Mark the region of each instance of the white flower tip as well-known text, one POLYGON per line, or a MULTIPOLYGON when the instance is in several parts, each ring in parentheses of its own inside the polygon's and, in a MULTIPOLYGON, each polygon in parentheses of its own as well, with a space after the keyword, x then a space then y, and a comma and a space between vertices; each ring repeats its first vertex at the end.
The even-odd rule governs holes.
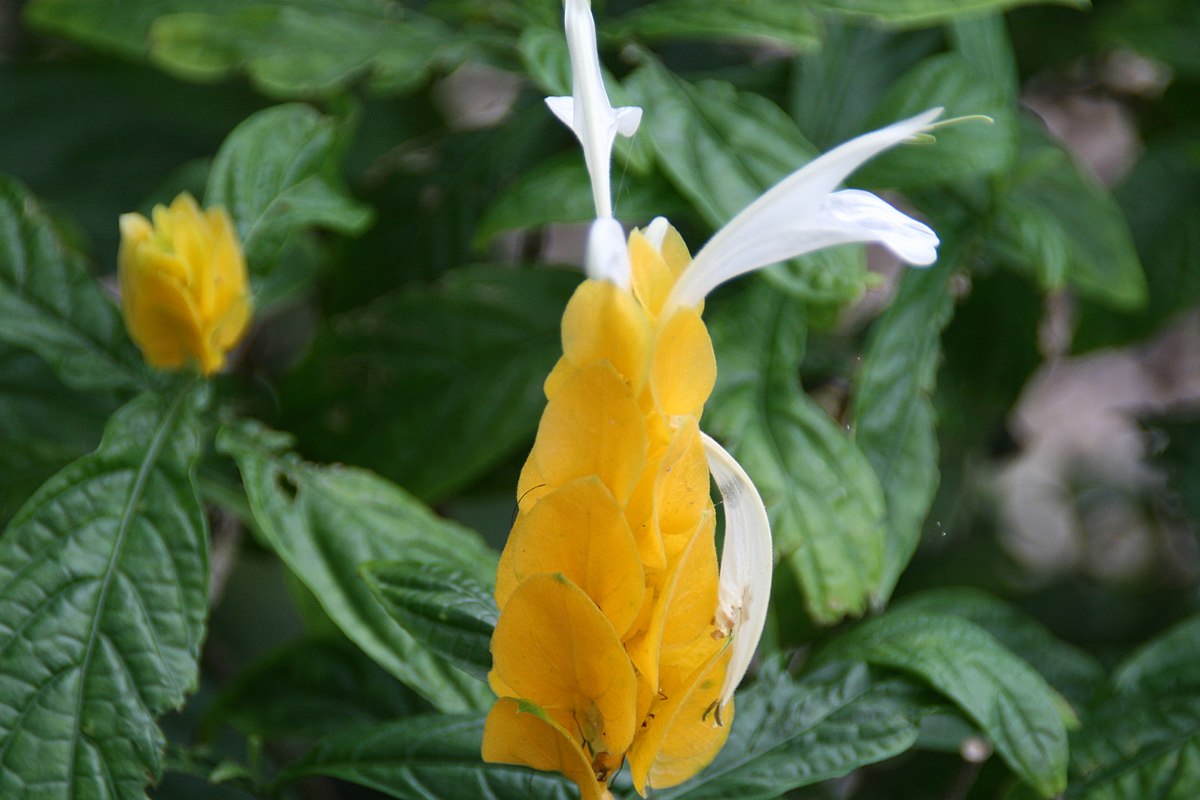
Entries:
POLYGON ((631 288, 631 266, 625 234, 621 224, 613 217, 600 217, 593 222, 589 230, 585 263, 586 271, 589 278, 609 281, 626 290, 631 288))
POLYGON ((632 106, 627 106, 616 109, 616 131, 628 139, 635 134, 639 127, 643 116, 643 111, 640 107, 632 106))
POLYGON ((718 590, 718 605, 715 616, 721 631, 731 635, 733 649, 718 703, 723 706, 730 700, 749 667, 765 626, 774 563, 769 518, 757 489, 737 461, 712 438, 702 433, 702 440, 710 471, 722 495, 725 518, 725 540, 722 552, 718 590))
POLYGON ((903 262, 916 266, 927 266, 936 261, 939 239, 934 231, 923 223, 906 215, 875 195, 861 190, 843 190, 829 195, 821 209, 824 225, 831 231, 842 230, 847 239, 882 244, 903 262))

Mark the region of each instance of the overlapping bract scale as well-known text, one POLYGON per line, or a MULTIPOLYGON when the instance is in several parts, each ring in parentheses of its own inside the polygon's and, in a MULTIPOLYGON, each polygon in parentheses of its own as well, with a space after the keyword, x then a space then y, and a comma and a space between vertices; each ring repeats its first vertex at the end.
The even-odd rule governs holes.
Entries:
POLYGON ((501 697, 489 716, 483 754, 489 760, 557 770, 578 783, 583 798, 604 797, 608 781, 628 757, 639 792, 684 781, 712 760, 727 735, 733 707, 716 708, 730 648, 714 623, 719 593, 714 511, 698 419, 715 381, 716 366, 711 343, 697 309, 682 309, 661 317, 662 304, 690 258, 680 237, 662 220, 630 235, 631 289, 595 279, 583 282, 569 303, 563 319, 563 355, 545 385, 548 403, 518 486, 518 514, 498 568, 496 599, 502 613, 493 638, 492 687, 501 697))

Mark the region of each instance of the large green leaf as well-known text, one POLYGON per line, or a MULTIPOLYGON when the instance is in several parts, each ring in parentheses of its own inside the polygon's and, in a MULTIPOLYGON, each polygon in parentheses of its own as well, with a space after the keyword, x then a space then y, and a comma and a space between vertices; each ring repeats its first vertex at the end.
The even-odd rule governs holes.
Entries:
POLYGON ((718 384, 703 424, 724 440, 757 485, 769 512, 778 555, 788 563, 803 591, 806 607, 816 621, 827 624, 864 612, 877 595, 886 541, 883 492, 868 459, 841 427, 799 389, 796 377, 805 342, 805 319, 802 304, 758 280, 709 318, 719 365, 718 384))
POLYGON ((738 40, 775 42, 797 50, 811 49, 819 45, 819 27, 814 14, 802 4, 787 0, 748 0, 734 4, 714 3, 707 0, 660 0, 642 6, 610 23, 608 29, 616 36, 647 41, 684 39, 689 40, 738 40))
POLYGON ((1080 712, 1088 706, 1097 691, 1105 681, 1105 671, 1095 657, 1083 650, 1058 638, 1038 622, 1011 604, 977 589, 956 587, 930 590, 903 599, 895 608, 909 612, 947 614, 965 618, 984 629, 1005 647, 1026 661, 1072 704, 1074 710, 1080 712))
MULTIPOLYGON (((132 59, 141 59, 146 56, 148 48, 147 38, 151 24, 160 16, 187 11, 195 11, 195 0, 31 0, 24 9, 25 20, 33 27, 80 41, 84 44, 132 59)), ((243 0, 208 0, 206 7, 211 14, 235 8, 243 4, 243 0)))
POLYGON ((119 411, 110 421, 98 450, 73 463, 47 482, 17 514, 0 540, 0 716, 0 795, 7 797, 70 798, 143 798, 146 779, 161 774, 164 739, 155 718, 180 704, 196 683, 198 658, 207 609, 208 555, 205 519, 191 479, 202 441, 194 409, 197 394, 189 389, 169 398, 142 396, 119 411))
POLYGON ((1090 0, 816 0, 817 4, 839 13, 905 27, 920 27, 947 22, 959 16, 989 11, 1002 11, 1024 5, 1049 2, 1083 9, 1090 5, 1090 0))
POLYGON ((164 15, 155 20, 149 30, 149 58, 171 73, 193 80, 217 80, 239 70, 247 73, 256 87, 270 96, 285 98, 324 95, 346 88, 352 82, 365 76, 373 90, 404 93, 424 83, 435 68, 453 66, 464 54, 463 41, 435 20, 385 0, 253 0, 234 7, 198 10, 194 3, 187 13, 164 15))
POLYGON ((289 104, 262 110, 243 121, 226 139, 212 164, 205 196, 206 205, 223 205, 235 220, 255 285, 256 304, 265 309, 299 289, 314 276, 297 273, 291 260, 281 259, 293 239, 310 227, 321 227, 352 235, 360 233, 371 223, 372 211, 346 195, 337 176, 338 123, 305 105, 289 104))
POLYGON ((777 667, 768 666, 752 689, 737 694, 736 714, 728 741, 713 763, 691 781, 673 789, 655 793, 655 797, 692 800, 772 800, 793 789, 842 776, 863 765, 878 762, 908 750, 917 740, 918 726, 928 704, 913 687, 899 680, 874 681, 863 664, 839 663, 795 680, 777 667))
MULTIPOLYGON (((731 84, 720 81, 704 81, 693 85, 679 78, 651 59, 630 76, 626 85, 645 113, 640 136, 648 135, 659 163, 673 184, 691 202, 714 229, 726 223, 770 187, 812 159, 817 153, 784 111, 761 95, 739 91, 731 84)), ((868 275, 861 247, 841 247, 805 257, 768 271, 772 278, 799 296, 815 302, 838 304, 854 298, 863 290, 868 275)))
POLYGON ((923 523, 938 485, 938 449, 935 411, 929 398, 934 388, 941 350, 940 336, 954 309, 949 290, 949 267, 943 264, 925 270, 911 269, 905 273, 890 308, 875 326, 862 363, 853 406, 855 441, 869 459, 883 488, 887 506, 887 540, 878 592, 879 601, 886 601, 919 544, 923 523))
POLYGON ((357 571, 363 562, 403 558, 455 563, 484 582, 494 572, 495 557, 474 533, 434 515, 405 491, 366 471, 342 467, 324 467, 306 463, 283 451, 287 438, 246 422, 224 426, 218 438, 218 446, 237 460, 258 531, 263 539, 315 596, 340 629, 379 664, 444 711, 458 711, 482 707, 491 694, 474 679, 433 654, 390 618, 357 571))
POLYGON ((402 800, 424 800, 466 796, 487 800, 568 800, 577 796, 571 783, 560 775, 506 765, 484 764, 481 759, 483 720, 482 716, 416 716, 390 723, 367 726, 332 735, 321 742, 309 753, 289 767, 282 776, 285 781, 318 775, 333 777, 363 785, 402 800))
POLYGON ((104 295, 79 254, 67 245, 50 219, 19 181, 0 176, 0 320, 0 340, 32 350, 51 364, 63 382, 77 389, 100 389, 145 385, 149 379, 139 354, 125 334, 118 310, 104 295))
POLYGON ((997 199, 993 229, 986 242, 997 260, 1017 270, 1035 276, 1045 289, 1056 289, 1068 284, 1085 296, 1119 308, 1134 308, 1146 302, 1146 283, 1126 219, 1108 192, 1090 177, 1081 172, 1068 154, 1032 122, 1022 126, 1021 147, 1016 169, 997 180, 997 199))
POLYGON ((1195 666, 1200 662, 1200 617, 1193 616, 1137 650, 1114 673, 1112 695, 1104 698, 1073 741, 1072 766, 1074 777, 1068 796, 1074 800, 1129 800, 1152 797, 1156 800, 1191 800, 1200 784, 1200 673, 1195 666))
POLYGON ((836 639, 820 653, 821 660, 859 659, 915 674, 955 702, 992 742, 996 750, 1018 776, 1045 797, 1051 797, 1066 789, 1067 737, 1055 693, 1035 670, 977 625, 961 617, 916 611, 897 610, 865 622, 836 639))
POLYGON ((301 639, 276 650, 240 674, 224 688, 205 716, 204 729, 210 736, 223 724, 229 724, 244 734, 272 738, 318 737, 341 729, 368 722, 381 722, 409 715, 424 706, 411 692, 345 639, 331 637, 301 639))
POLYGON ((395 620, 424 645, 482 680, 486 680, 491 667, 490 641, 499 613, 490 586, 451 566, 421 561, 394 561, 365 564, 362 570, 368 583, 395 620))
POLYGON ((582 278, 578 273, 543 269, 475 268, 451 272, 437 285, 411 287, 338 317, 318 335, 308 357, 285 384, 284 417, 308 451, 318 457, 346 460, 377 469, 427 501, 443 498, 461 489, 530 441, 545 401, 540 387, 561 351, 558 323, 570 293, 582 278))

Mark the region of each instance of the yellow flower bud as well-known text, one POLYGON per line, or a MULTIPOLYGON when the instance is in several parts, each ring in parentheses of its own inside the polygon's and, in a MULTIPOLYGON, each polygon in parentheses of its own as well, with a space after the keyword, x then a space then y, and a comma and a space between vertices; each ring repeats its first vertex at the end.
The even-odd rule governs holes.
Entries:
POLYGON ((251 314, 247 269, 237 235, 229 216, 221 206, 202 210, 189 194, 182 193, 167 207, 158 204, 152 211, 152 221, 134 212, 120 216, 121 242, 117 258, 123 313, 127 330, 149 364, 162 369, 176 369, 194 362, 205 376, 222 369, 227 352, 235 346, 246 331, 251 314))

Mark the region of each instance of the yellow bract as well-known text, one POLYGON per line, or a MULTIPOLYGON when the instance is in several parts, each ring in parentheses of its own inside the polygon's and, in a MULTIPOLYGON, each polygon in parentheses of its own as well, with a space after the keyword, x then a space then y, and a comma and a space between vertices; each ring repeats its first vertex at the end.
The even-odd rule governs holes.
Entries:
POLYGON ((121 241, 117 260, 123 312, 127 329, 149 364, 162 369, 175 369, 194 362, 205 376, 222 369, 227 352, 241 339, 250 321, 251 307, 246 266, 235 229, 227 213, 219 206, 202 211, 190 195, 183 193, 169 207, 155 206, 151 220, 132 212, 120 217, 121 241))
POLYGON ((714 621, 718 600, 718 573, 708 467, 697 421, 717 376, 712 346, 698 309, 682 309, 662 318, 663 303, 690 258, 678 234, 669 227, 656 233, 633 231, 628 242, 632 271, 630 290, 599 280, 584 281, 569 302, 562 323, 563 355, 544 385, 548 403, 518 485, 518 515, 499 564, 495 596, 501 613, 492 641, 491 686, 501 698, 488 715, 484 759, 561 772, 579 784, 583 798, 604 797, 608 781, 628 756, 638 792, 679 783, 709 764, 727 737, 732 704, 715 713, 730 649, 714 621))

